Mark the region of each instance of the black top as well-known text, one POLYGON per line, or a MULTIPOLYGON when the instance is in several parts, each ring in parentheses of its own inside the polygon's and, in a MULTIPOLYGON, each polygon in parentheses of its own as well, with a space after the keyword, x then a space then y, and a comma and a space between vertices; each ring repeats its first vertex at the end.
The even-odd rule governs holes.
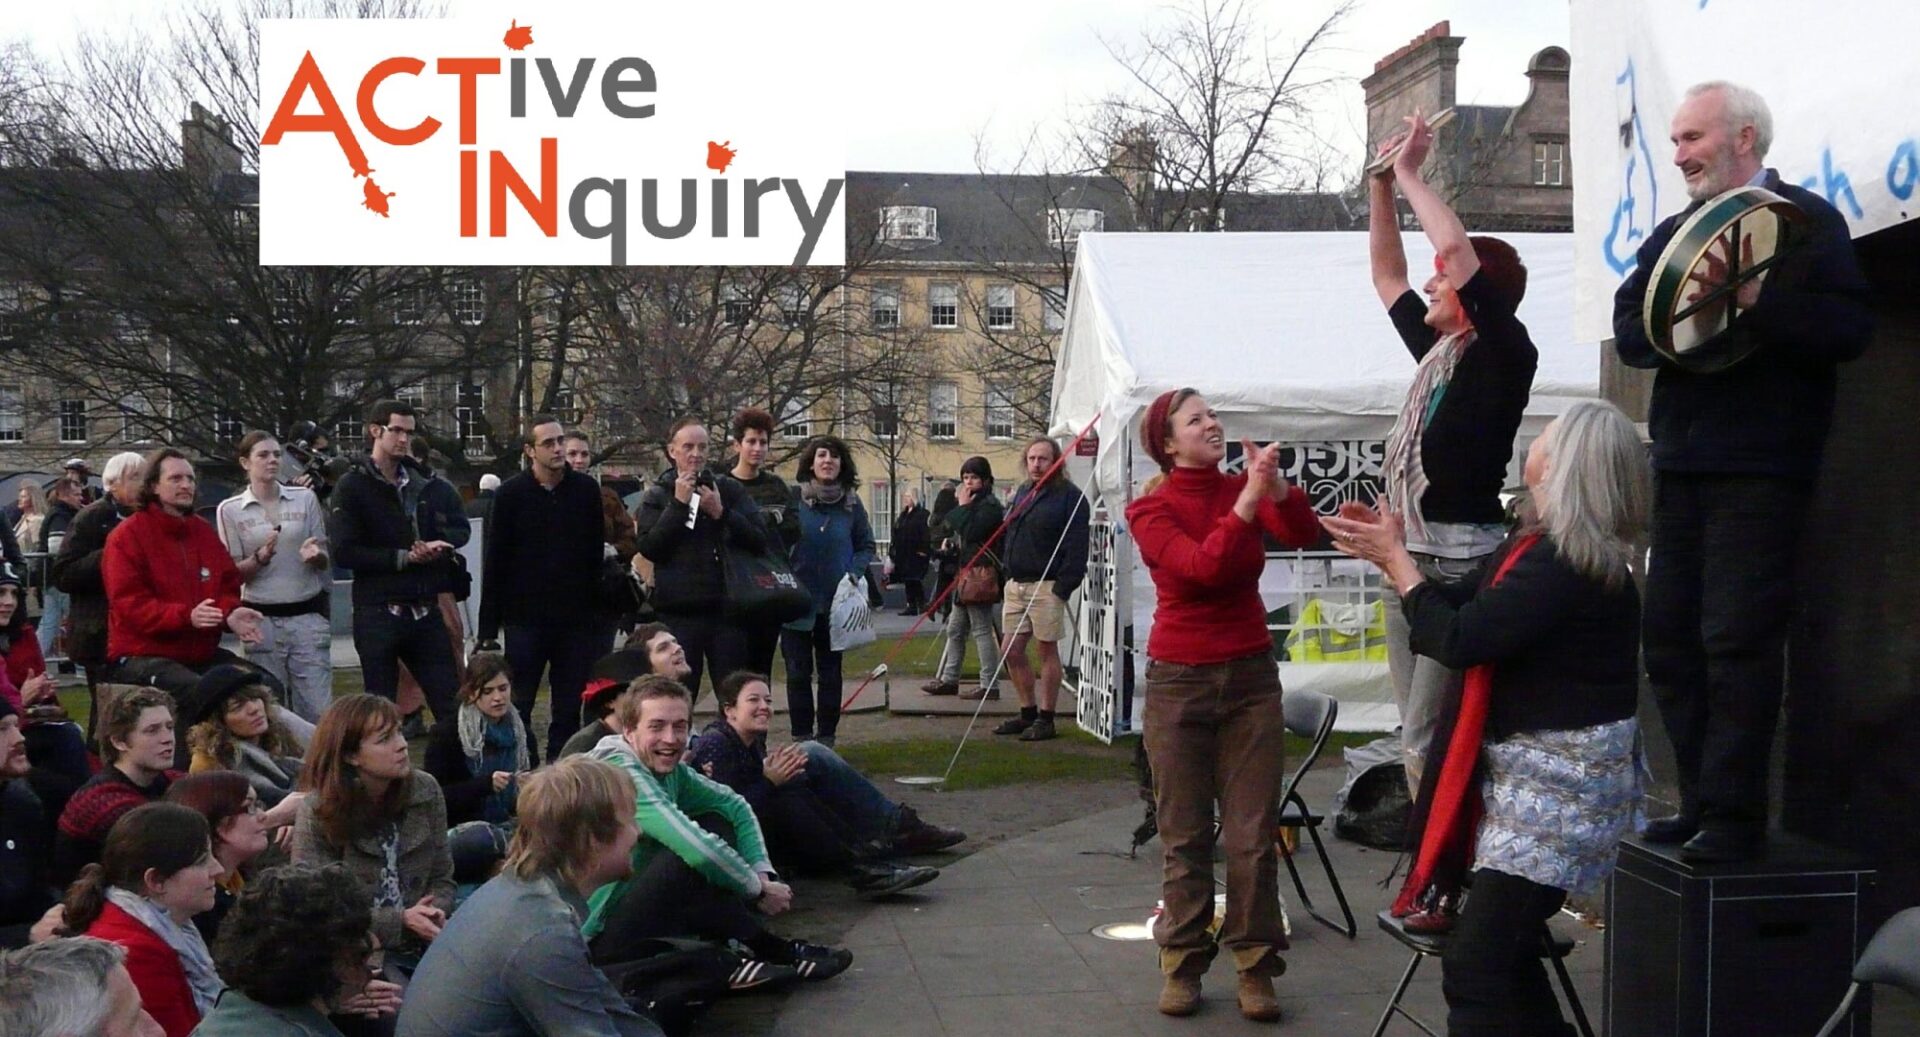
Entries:
MULTIPOLYGON (((1537 366, 1538 352, 1513 309, 1495 300, 1478 273, 1457 291, 1462 307, 1474 326, 1476 338, 1461 356, 1420 441, 1422 465, 1429 485, 1418 506, 1426 522, 1493 524, 1503 522, 1504 512, 1499 498, 1515 448, 1515 440, 1537 366)), ((1408 290, 1389 307, 1389 317, 1416 361, 1424 358, 1441 336, 1424 322, 1428 307, 1417 292, 1408 290)))
POLYGON ((1489 741, 1526 731, 1578 729, 1633 717, 1638 690, 1639 595, 1630 578, 1611 588, 1574 570, 1560 558, 1552 540, 1542 535, 1491 588, 1484 585, 1520 540, 1512 538, 1461 581, 1423 581, 1403 601, 1414 651, 1457 670, 1492 663, 1492 691, 1487 726, 1489 741))
POLYGON ((483 640, 493 640, 502 625, 571 625, 591 620, 599 614, 598 575, 604 555, 600 485, 592 477, 567 468, 553 489, 543 488, 529 471, 508 478, 496 493, 486 532, 484 578, 477 634, 483 640))
POLYGON ((0 781, 0 951, 26 945, 28 930, 57 899, 51 879, 51 856, 47 825, 40 802, 24 779, 0 781))
POLYGON ((798 511, 793 505, 794 489, 769 467, 763 467, 752 479, 744 480, 733 477, 753 500, 759 509, 777 553, 783 558, 788 556, 801 539, 798 511))
POLYGON ((491 772, 474 775, 460 740, 457 713, 453 717, 437 722, 430 731, 422 767, 439 782, 446 803, 447 823, 449 828, 467 821, 483 819, 486 801, 493 793, 491 772))
MULTIPOLYGON (((714 475, 715 487, 721 494, 723 514, 717 522, 700 512, 693 529, 686 528, 690 505, 680 502, 673 492, 678 473, 669 467, 643 495, 635 511, 639 552, 655 564, 654 608, 662 613, 691 613, 720 606, 725 599, 721 549, 728 539, 747 550, 760 551, 768 547, 768 533, 757 506, 738 481, 725 474, 714 475)), ((698 492, 715 492, 711 487, 698 492)))
POLYGON ((59 552, 50 564, 50 576, 55 586, 70 594, 69 613, 68 656, 76 662, 91 665, 105 663, 107 656, 107 619, 108 607, 102 570, 102 562, 107 537, 128 514, 110 495, 85 507, 74 519, 59 552))
POLYGON ((455 562, 446 556, 418 566, 405 558, 413 542, 437 538, 428 534, 441 527, 440 518, 427 499, 435 476, 408 457, 399 462, 408 475, 404 489, 387 480, 366 454, 342 477, 329 499, 329 533, 336 563, 354 573, 352 599, 357 606, 395 603, 430 604, 441 590, 449 589, 455 562))
POLYGON ((1077 486, 1058 476, 1036 491, 1029 485, 1022 485, 1009 504, 1007 529, 1003 537, 1003 555, 1008 579, 1024 583, 1053 579, 1053 593, 1064 602, 1084 580, 1089 539, 1090 506, 1077 486))
POLYGON ((1756 305, 1737 318, 1725 334, 1746 336, 1758 343, 1756 350, 1730 368, 1710 374, 1683 370, 1654 350, 1641 322, 1647 284, 1662 251, 1698 202, 1661 223, 1638 250, 1636 267, 1616 291, 1614 302, 1615 350, 1626 365, 1657 370, 1649 411, 1653 466, 1662 471, 1767 475, 1810 480, 1815 476, 1834 407, 1835 365, 1861 356, 1872 336, 1873 316, 1868 304, 1870 285, 1859 268, 1845 218, 1820 196, 1781 181, 1776 172, 1768 169, 1765 187, 1801 207, 1812 219, 1814 234, 1805 248, 1787 254, 1763 288, 1756 305))

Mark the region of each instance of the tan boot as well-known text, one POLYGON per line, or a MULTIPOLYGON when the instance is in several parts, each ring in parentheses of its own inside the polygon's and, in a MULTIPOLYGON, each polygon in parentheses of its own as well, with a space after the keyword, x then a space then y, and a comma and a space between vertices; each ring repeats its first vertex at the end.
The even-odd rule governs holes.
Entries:
POLYGON ((1167 976, 1158 1003, 1158 1010, 1163 1014, 1182 1017, 1192 1015, 1198 1010, 1201 1000, 1201 985, 1198 977, 1167 976))
POLYGON ((1267 974, 1239 973, 1238 984, 1238 1001, 1241 1014, 1248 1020, 1263 1022, 1277 1022, 1281 1017, 1281 1009, 1274 991, 1273 978, 1267 974))

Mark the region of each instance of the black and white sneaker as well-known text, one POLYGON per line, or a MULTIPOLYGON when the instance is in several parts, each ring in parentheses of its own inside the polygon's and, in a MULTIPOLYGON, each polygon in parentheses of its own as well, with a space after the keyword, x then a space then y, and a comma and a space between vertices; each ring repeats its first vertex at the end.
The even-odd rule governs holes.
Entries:
POLYGON ((833 948, 800 940, 793 940, 788 944, 794 958, 792 966, 802 980, 819 981, 831 978, 845 971, 854 960, 850 950, 833 948))
POLYGON ((883 897, 929 883, 940 875, 939 870, 931 867, 882 863, 857 865, 848 882, 858 895, 871 898, 883 897))
POLYGON ((795 965, 775 963, 753 958, 742 959, 727 979, 728 989, 733 992, 742 992, 798 979, 803 975, 795 965))

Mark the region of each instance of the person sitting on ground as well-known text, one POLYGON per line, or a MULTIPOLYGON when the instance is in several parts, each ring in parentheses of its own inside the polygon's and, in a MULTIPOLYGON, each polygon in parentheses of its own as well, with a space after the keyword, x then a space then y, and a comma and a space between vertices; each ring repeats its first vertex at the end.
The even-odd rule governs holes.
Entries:
POLYGON ((205 817, 189 807, 165 802, 145 804, 123 815, 108 834, 100 863, 88 865, 66 895, 63 935, 85 935, 114 942, 128 949, 127 968, 144 1006, 170 1037, 186 1037, 216 1002, 223 985, 206 944, 192 918, 212 908, 222 868, 213 855, 205 817))
POLYGON ((927 824, 909 807, 890 801, 830 747, 815 741, 788 743, 770 750, 767 743, 774 703, 766 676, 738 671, 721 682, 718 692, 722 712, 694 742, 688 759, 693 768, 728 786, 747 800, 761 824, 771 852, 780 865, 803 874, 845 874, 851 886, 863 895, 882 896, 927 883, 940 874, 935 868, 892 864, 883 859, 886 854, 931 852, 965 841, 964 832, 927 824))
POLYGON ((0 956, 0 1034, 34 1037, 162 1037, 164 1030, 142 1007, 140 996, 125 966, 127 951, 116 944, 89 938, 50 939, 0 956))
POLYGON ((456 885, 455 910, 482 885, 498 873, 506 855, 509 831, 483 821, 475 820, 453 825, 448 831, 448 848, 453 867, 452 877, 456 885))
POLYGON ((195 1032, 195 1037, 339 1037, 341 1031, 327 1017, 332 1012, 391 1017, 399 1008, 399 986, 378 979, 384 952, 371 934, 372 902, 366 890, 343 865, 291 865, 273 869, 260 876, 237 900, 214 948, 214 960, 229 986, 195 1032))
POLYGON ((26 779, 31 769, 18 714, 10 701, 0 697, 0 950, 27 944, 29 930, 56 901, 51 880, 51 850, 44 806, 26 779))
POLYGON ((108 832, 121 816, 142 804, 160 800, 180 773, 171 769, 174 758, 175 729, 172 699, 162 690, 143 687, 107 700, 100 724, 100 754, 106 766, 74 793, 59 817, 54 853, 55 880, 63 884, 71 880, 84 866, 98 860, 108 832))
POLYGON ((400 730, 401 718, 393 703, 373 695, 355 694, 337 698, 324 714, 302 768, 302 788, 309 793, 301 802, 294 829, 292 856, 297 863, 344 863, 374 898, 374 933, 391 956, 414 961, 439 932, 453 903, 452 863, 448 852, 445 802, 438 782, 431 775, 413 768, 400 730))
POLYGON ((779 937, 764 929, 748 905, 771 917, 790 908, 794 892, 775 873, 751 807, 736 792, 688 767, 684 761, 690 728, 691 695, 678 681, 657 675, 640 678, 620 702, 618 721, 625 734, 604 738, 589 757, 620 765, 635 785, 635 817, 643 834, 632 851, 634 876, 602 887, 590 899, 591 910, 583 927, 597 964, 605 965, 641 958, 648 942, 665 937, 692 937, 740 942, 758 965, 790 969, 804 979, 824 980, 845 970, 852 962, 851 952, 779 937), (713 828, 706 829, 694 818, 704 815, 713 828))
POLYGON ((636 797, 633 782, 621 768, 589 758, 571 757, 531 775, 521 796, 521 814, 502 872, 487 882, 449 922, 412 977, 397 1029, 399 1037, 463 1037, 474 1034, 528 1034, 543 1037, 656 1037, 662 1032, 655 1022, 631 1008, 592 960, 579 924, 587 916, 587 898, 602 885, 632 876, 632 852, 640 833, 629 807, 636 797))
POLYGON ((256 791, 260 802, 268 808, 278 807, 295 790, 305 747, 273 713, 271 692, 261 681, 259 671, 221 664, 210 669, 181 701, 182 718, 189 726, 187 738, 191 751, 189 774, 223 770, 239 772, 256 791))
POLYGON ((562 747, 560 758, 590 751, 608 735, 621 733, 617 726, 617 704, 639 677, 656 674, 684 681, 692 671, 685 652, 670 629, 663 623, 647 623, 636 627, 623 648, 602 657, 594 666, 582 694, 583 712, 598 717, 577 732, 562 747))
POLYGON ((26 778, 49 816, 57 816, 73 793, 93 775, 81 727, 67 719, 47 670, 34 626, 27 621, 21 572, 10 564, 0 564, 0 657, 4 657, 4 667, 0 667, 0 697, 19 718, 31 769, 26 778))
POLYGON ((479 819, 495 825, 509 825, 514 816, 519 777, 530 769, 529 735, 511 699, 511 672, 503 654, 482 651, 469 659, 457 714, 434 725, 425 757, 425 770, 439 782, 445 798, 448 821, 452 826, 479 819))
POLYGON ((216 937, 222 921, 246 882, 244 871, 269 848, 268 826, 256 791, 240 773, 220 770, 186 776, 170 785, 165 801, 186 806, 203 815, 210 829, 214 856, 224 871, 217 883, 213 908, 194 916, 194 923, 209 943, 216 937))

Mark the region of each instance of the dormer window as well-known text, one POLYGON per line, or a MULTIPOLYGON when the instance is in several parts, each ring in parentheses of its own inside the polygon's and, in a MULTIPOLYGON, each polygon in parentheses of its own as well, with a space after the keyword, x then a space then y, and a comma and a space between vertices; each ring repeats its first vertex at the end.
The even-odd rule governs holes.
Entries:
POLYGON ((880 241, 891 243, 938 243, 937 208, 929 206, 887 206, 880 209, 880 241))
POLYGON ((1074 244, 1082 232, 1097 232, 1104 229, 1104 213, 1101 209, 1079 208, 1061 208, 1047 210, 1049 243, 1055 246, 1074 244))

